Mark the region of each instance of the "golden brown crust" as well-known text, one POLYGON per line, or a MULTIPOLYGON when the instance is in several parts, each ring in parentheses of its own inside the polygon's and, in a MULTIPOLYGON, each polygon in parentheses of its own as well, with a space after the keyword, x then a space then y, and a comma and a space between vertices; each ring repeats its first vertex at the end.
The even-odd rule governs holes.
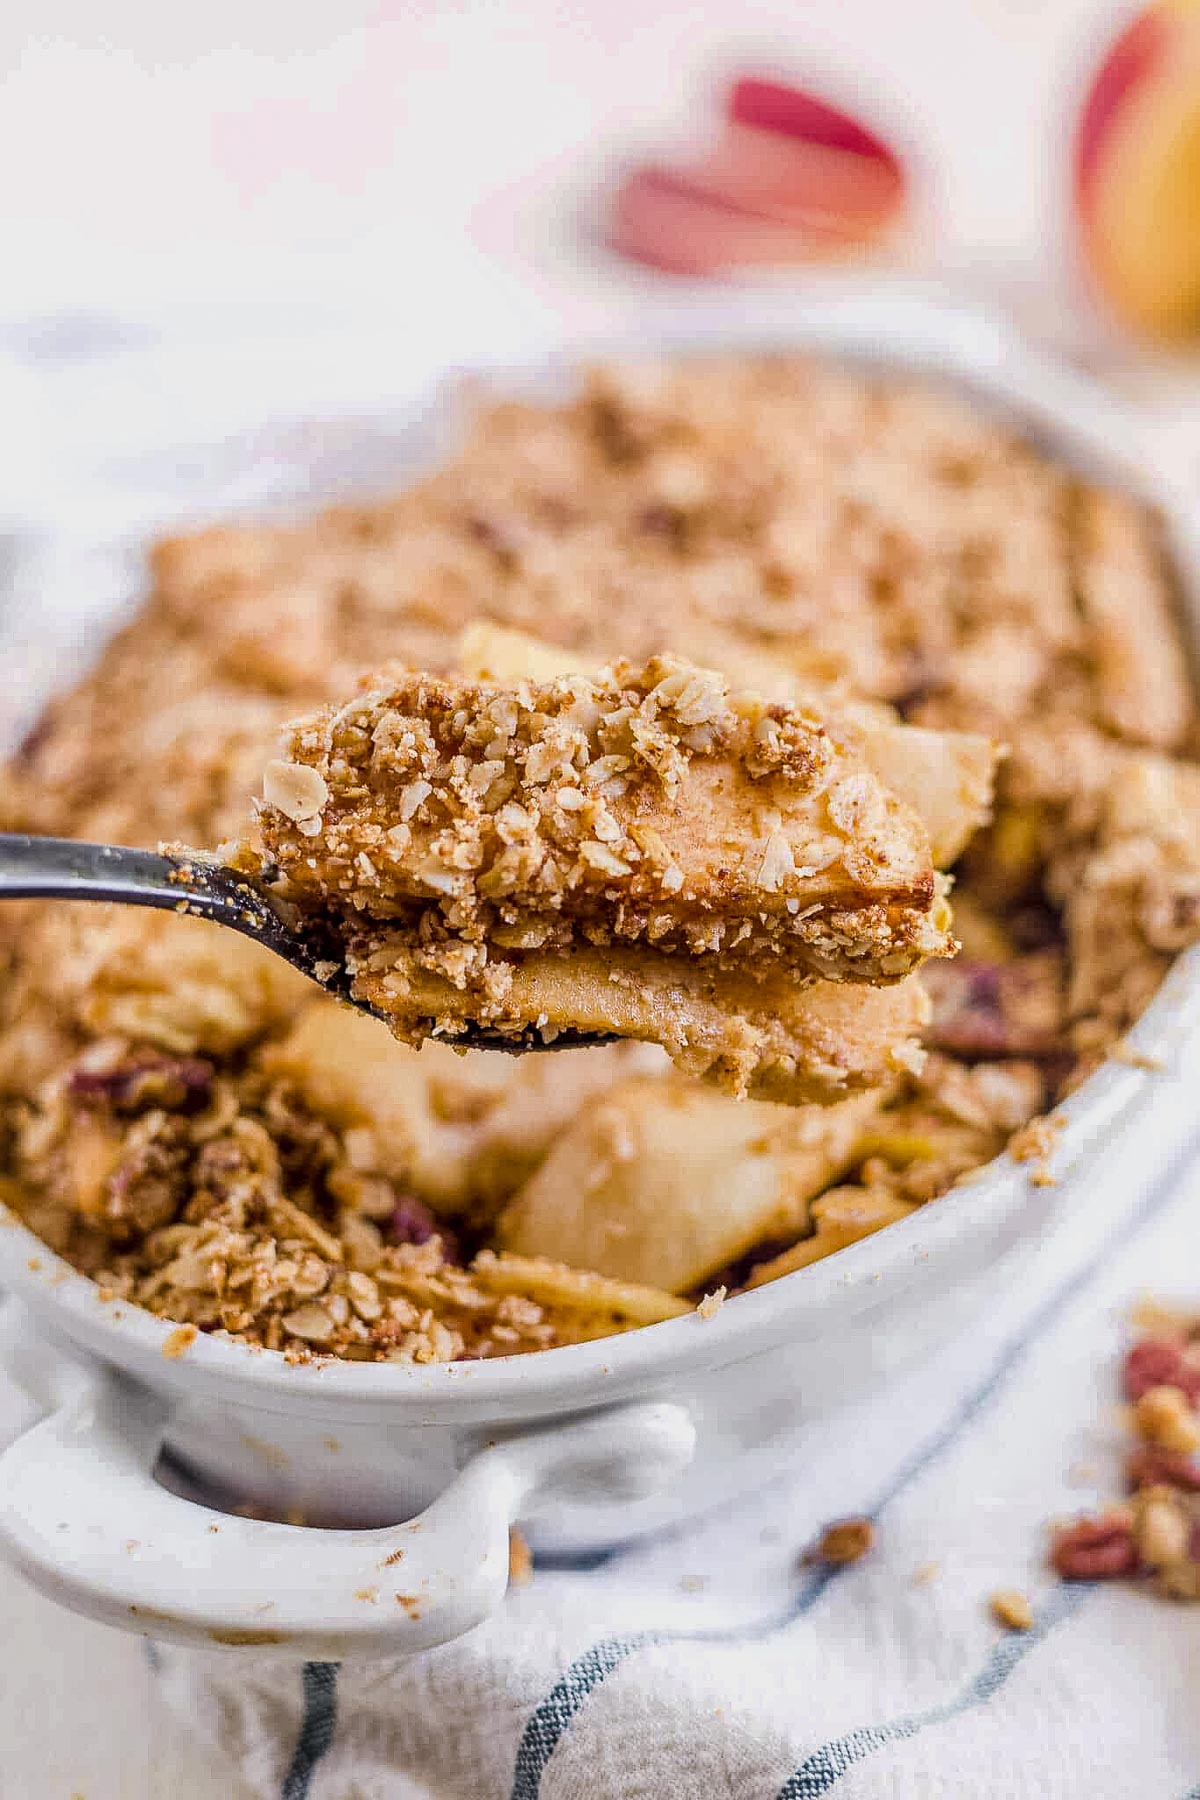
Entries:
MULTIPOLYGON (((734 1090, 796 1104, 831 1100, 915 1066, 926 1002, 911 982, 894 996, 865 992, 860 983, 890 984, 952 945, 924 825, 813 713, 731 690, 723 677, 674 659, 652 659, 648 666, 494 684, 400 671, 365 683, 356 698, 294 722, 284 738, 284 759, 269 765, 257 821, 264 852, 287 898, 316 911, 345 954, 354 994, 385 1016, 402 1042, 476 1034, 549 1043, 566 1034, 626 1036, 663 1045, 680 1068, 734 1090)), ((939 734, 918 732, 925 763, 939 734)), ((526 644, 526 661, 554 654, 526 644)))
POLYGON ((288 896, 366 922, 399 918, 431 951, 439 941, 457 961, 488 951, 539 952, 642 942, 660 955, 716 956, 755 969, 768 965, 839 979, 894 980, 951 947, 925 829, 858 757, 834 741, 815 715, 730 690, 722 676, 675 659, 654 658, 642 669, 620 664, 598 674, 504 687, 406 672, 368 683, 356 697, 294 722, 284 738, 284 759, 269 766, 258 821, 265 852, 284 874, 288 896))
MULTIPOLYGON (((860 758, 894 796, 915 813, 927 829, 933 866, 942 870, 957 860, 975 832, 990 819, 995 779, 1004 748, 993 740, 972 732, 936 731, 903 724, 892 706, 851 695, 843 686, 803 676, 775 655, 725 646, 717 664, 731 685, 813 714, 838 745, 860 758)), ((455 652, 456 667, 469 679, 511 685, 597 671, 599 661, 508 628, 477 622, 463 631, 455 652)))

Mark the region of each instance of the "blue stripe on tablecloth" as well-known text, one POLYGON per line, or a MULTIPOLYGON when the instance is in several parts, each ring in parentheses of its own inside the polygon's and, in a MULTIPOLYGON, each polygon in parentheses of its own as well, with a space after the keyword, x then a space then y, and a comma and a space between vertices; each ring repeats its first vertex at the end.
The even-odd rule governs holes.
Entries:
POLYGON ((1009 1635, 995 1646, 977 1674, 951 1699, 927 1710, 875 1726, 862 1727, 823 1746, 807 1758, 780 1789, 776 1800, 819 1800, 857 1763, 889 1744, 913 1738, 930 1726, 947 1723, 985 1704, 1002 1688, 1025 1657, 1060 1624, 1074 1614, 1092 1590, 1089 1583, 1058 1588, 1032 1627, 1025 1633, 1009 1635))
MULTIPOLYGON (((648 1631, 601 1640, 573 1661, 529 1717, 516 1753, 510 1800, 539 1800, 542 1778, 554 1750, 594 1690, 632 1653, 659 1643, 685 1641, 750 1642, 783 1629, 805 1613, 843 1570, 831 1567, 805 1584, 784 1611, 752 1626, 683 1631, 648 1631)), ((1111 1233, 1079 1270, 1058 1285, 1002 1348, 985 1377, 969 1392, 947 1422, 905 1462, 867 1511, 872 1520, 941 1455, 983 1410, 1037 1339, 1052 1325, 1059 1312, 1097 1275, 1117 1245, 1130 1241, 1169 1201, 1179 1178, 1196 1153, 1200 1137, 1191 1138, 1128 1220, 1111 1233)))
POLYGON ((304 1712, 292 1759, 281 1789, 281 1800, 307 1800, 314 1772, 333 1743, 337 1717, 337 1680, 339 1665, 334 1662, 308 1662, 303 1667, 304 1712))

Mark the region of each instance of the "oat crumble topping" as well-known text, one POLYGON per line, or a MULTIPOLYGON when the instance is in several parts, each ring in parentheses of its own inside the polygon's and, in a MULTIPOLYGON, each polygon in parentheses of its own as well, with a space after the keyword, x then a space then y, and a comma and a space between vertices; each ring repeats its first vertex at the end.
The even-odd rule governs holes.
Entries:
POLYGON ((494 946, 521 952, 632 942, 755 968, 775 961, 794 973, 881 982, 908 974, 924 956, 951 949, 923 824, 854 754, 842 748, 811 714, 730 690, 723 676, 674 659, 656 658, 641 668, 617 664, 595 679, 580 676, 508 687, 402 673, 294 723, 284 738, 288 761, 270 764, 259 821, 266 854, 284 873, 288 895, 370 923, 398 917, 420 942, 439 938, 459 963, 494 946))
MULTIPOLYGON (((402 1042, 471 1034, 536 1040, 604 1030, 660 1043, 684 1069, 743 1093, 798 1102, 831 1098, 916 1063, 923 1000, 917 987, 902 997, 826 993, 831 983, 892 984, 953 947, 943 886, 921 810, 897 798, 833 718, 828 731, 816 712, 732 690, 723 676, 673 658, 503 685, 402 672, 370 678, 355 696, 293 722, 284 736, 284 760, 269 764, 257 820, 261 845, 243 844, 235 858, 250 871, 266 863, 281 892, 342 948, 355 993, 385 1016, 402 1042)), ((940 745, 948 771, 970 770, 953 824, 940 806, 939 832, 963 841, 987 815, 996 747, 958 735, 940 745)), ((893 725, 888 760, 901 777, 928 755, 927 735, 893 725)), ((526 660, 543 667, 554 652, 529 641, 526 660)))

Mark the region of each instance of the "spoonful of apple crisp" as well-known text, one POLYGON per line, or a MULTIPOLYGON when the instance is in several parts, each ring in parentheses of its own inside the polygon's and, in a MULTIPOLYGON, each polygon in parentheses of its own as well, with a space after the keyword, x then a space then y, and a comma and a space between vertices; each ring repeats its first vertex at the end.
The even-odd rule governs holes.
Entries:
POLYGON ((280 758, 267 765, 252 833, 216 858, 173 847, 157 853, 28 837, 0 836, 0 895, 95 899, 172 909, 227 925, 281 956, 327 990, 385 1019, 398 1039, 527 1052, 627 1037, 662 1044, 680 1067, 737 1093, 793 1103, 835 1100, 914 1066, 928 1005, 915 973, 924 960, 954 953, 944 865, 988 814, 997 748, 979 737, 906 728, 880 707, 832 706, 740 690, 726 676, 668 656, 586 672, 552 649, 483 629, 453 675, 390 668, 363 680, 355 694, 288 725, 280 758))

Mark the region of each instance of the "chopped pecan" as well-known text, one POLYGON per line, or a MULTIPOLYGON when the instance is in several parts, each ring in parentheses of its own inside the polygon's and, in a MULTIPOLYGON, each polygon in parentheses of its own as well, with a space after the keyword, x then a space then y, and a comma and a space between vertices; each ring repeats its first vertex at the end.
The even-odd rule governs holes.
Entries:
POLYGON ((858 1561, 871 1549, 874 1542, 874 1527, 871 1520, 865 1517, 852 1517, 831 1523, 824 1531, 817 1547, 817 1556, 820 1561, 835 1564, 848 1564, 858 1561))
POLYGON ((1149 1444, 1140 1444, 1128 1455, 1125 1466, 1125 1479, 1130 1491, 1153 1485, 1166 1485, 1193 1492, 1200 1492, 1200 1463, 1191 1455, 1149 1444))
POLYGON ((1065 1580, 1109 1579, 1134 1573, 1139 1565, 1131 1515, 1124 1508, 1113 1508, 1098 1516, 1084 1516, 1063 1527, 1055 1534, 1050 1557, 1052 1565, 1065 1580))
POLYGON ((1195 1351, 1176 1339, 1153 1336, 1141 1339, 1133 1345, 1126 1356, 1123 1373, 1123 1388, 1128 1399, 1137 1403, 1150 1389, 1166 1385, 1180 1389, 1192 1406, 1200 1405, 1200 1364, 1195 1351))

